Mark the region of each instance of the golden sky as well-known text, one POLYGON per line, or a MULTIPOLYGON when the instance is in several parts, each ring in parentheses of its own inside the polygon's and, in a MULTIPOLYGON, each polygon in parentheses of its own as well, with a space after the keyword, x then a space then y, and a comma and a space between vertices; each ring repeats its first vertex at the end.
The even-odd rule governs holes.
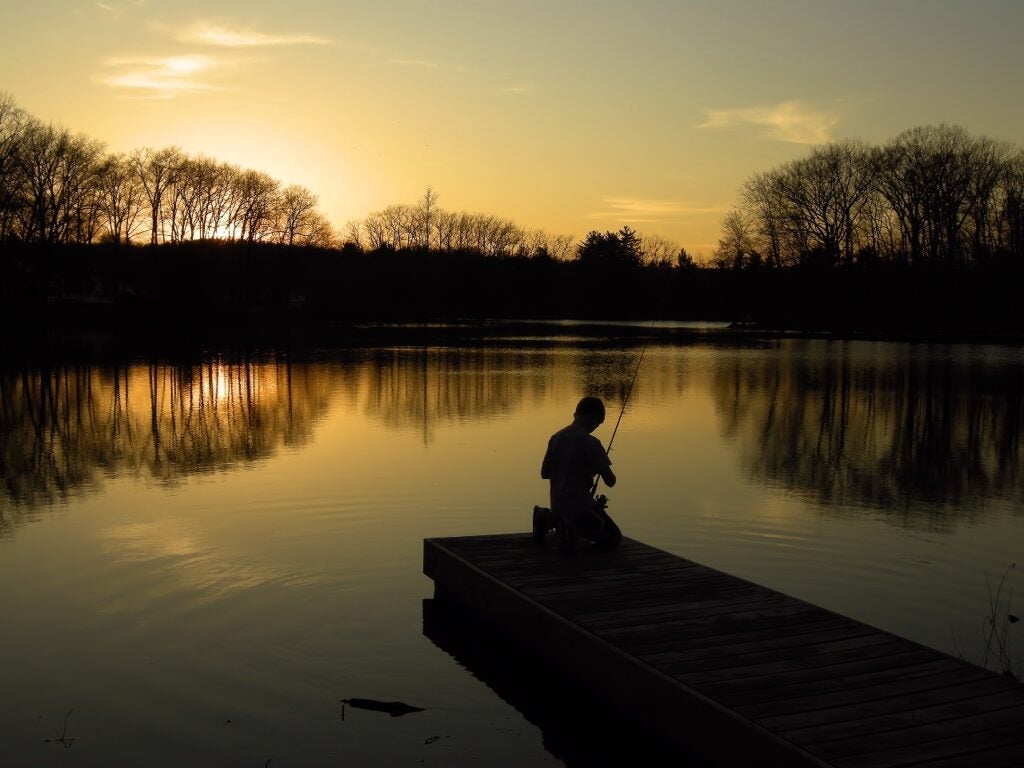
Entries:
POLYGON ((0 28, 0 87, 33 115, 104 141, 114 151, 171 145, 268 172, 285 183, 302 183, 320 196, 321 209, 337 226, 393 203, 413 203, 429 184, 439 193, 442 208, 498 214, 529 228, 576 236, 630 225, 642 233, 669 237, 696 254, 709 255, 719 237, 718 224, 747 176, 806 153, 812 144, 849 137, 880 144, 916 124, 955 123, 973 132, 1024 145, 1024 55, 1020 41, 1024 12, 1022 0, 633 0, 629 2, 545 0, 363 0, 264 2, 254 0, 3 0, 0 28))

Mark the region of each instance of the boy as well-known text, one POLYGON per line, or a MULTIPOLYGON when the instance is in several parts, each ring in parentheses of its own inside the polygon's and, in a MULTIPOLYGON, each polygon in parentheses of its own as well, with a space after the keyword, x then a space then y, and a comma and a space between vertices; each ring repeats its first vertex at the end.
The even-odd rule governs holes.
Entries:
POLYGON ((533 534, 536 541, 542 541, 551 528, 556 527, 560 540, 560 548, 565 554, 573 551, 577 537, 590 539, 603 548, 612 548, 620 544, 622 533, 605 511, 607 500, 604 496, 593 497, 595 475, 599 475, 609 488, 615 485, 616 477, 611 468, 611 462, 600 441, 591 434, 605 419, 604 403, 598 397, 584 397, 578 402, 572 424, 551 435, 541 467, 541 478, 550 480, 550 508, 534 507, 533 534))

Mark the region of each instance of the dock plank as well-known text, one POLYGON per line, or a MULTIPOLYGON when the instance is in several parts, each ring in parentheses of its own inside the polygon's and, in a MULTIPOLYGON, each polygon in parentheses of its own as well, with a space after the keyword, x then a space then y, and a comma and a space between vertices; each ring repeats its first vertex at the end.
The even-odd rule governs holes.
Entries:
POLYGON ((934 650, 762 586, 629 539, 612 553, 583 548, 568 558, 522 534, 499 535, 429 539, 424 542, 424 572, 434 580, 437 593, 459 601, 580 680, 601 681, 595 693, 646 722, 689 751, 702 752, 713 764, 872 768, 1024 765, 1024 686, 934 650))

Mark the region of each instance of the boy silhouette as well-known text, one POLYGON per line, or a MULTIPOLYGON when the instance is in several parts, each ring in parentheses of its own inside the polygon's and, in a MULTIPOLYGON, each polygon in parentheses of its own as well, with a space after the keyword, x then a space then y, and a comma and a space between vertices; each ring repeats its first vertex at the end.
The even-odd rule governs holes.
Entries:
POLYGON ((621 542, 622 533, 606 512, 607 500, 605 496, 593 497, 596 489, 595 475, 599 475, 609 488, 617 483, 609 457, 599 439, 590 434, 605 420, 605 408, 600 398, 587 396, 577 404, 572 423, 550 437, 541 468, 541 477, 550 481, 550 508, 535 506, 533 516, 533 536, 540 543, 552 528, 557 531, 563 553, 572 553, 578 538, 589 539, 602 548, 613 548, 621 542))

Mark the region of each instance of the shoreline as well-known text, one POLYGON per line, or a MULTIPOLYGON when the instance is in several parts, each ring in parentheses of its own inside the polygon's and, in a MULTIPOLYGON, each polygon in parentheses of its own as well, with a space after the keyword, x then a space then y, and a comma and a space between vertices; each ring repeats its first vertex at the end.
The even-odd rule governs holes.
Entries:
POLYGON ((540 318, 463 318, 414 321, 328 321, 290 314, 258 312, 230 317, 176 318, 171 323, 150 313, 87 315, 66 313, 26 328, 24 318, 6 317, 9 327, 20 329, 0 343, 0 365, 39 361, 126 359, 154 357, 171 359, 198 355, 259 356, 293 355, 298 358, 315 357, 324 350, 384 347, 474 346, 497 342, 512 347, 558 346, 566 344, 632 347, 650 341, 673 345, 707 344, 760 345, 786 340, 817 340, 843 342, 882 342, 911 345, 979 345, 1013 347, 1024 346, 1024 333, 1015 331, 924 332, 918 329, 889 331, 777 328, 712 320, 668 320, 540 318))

